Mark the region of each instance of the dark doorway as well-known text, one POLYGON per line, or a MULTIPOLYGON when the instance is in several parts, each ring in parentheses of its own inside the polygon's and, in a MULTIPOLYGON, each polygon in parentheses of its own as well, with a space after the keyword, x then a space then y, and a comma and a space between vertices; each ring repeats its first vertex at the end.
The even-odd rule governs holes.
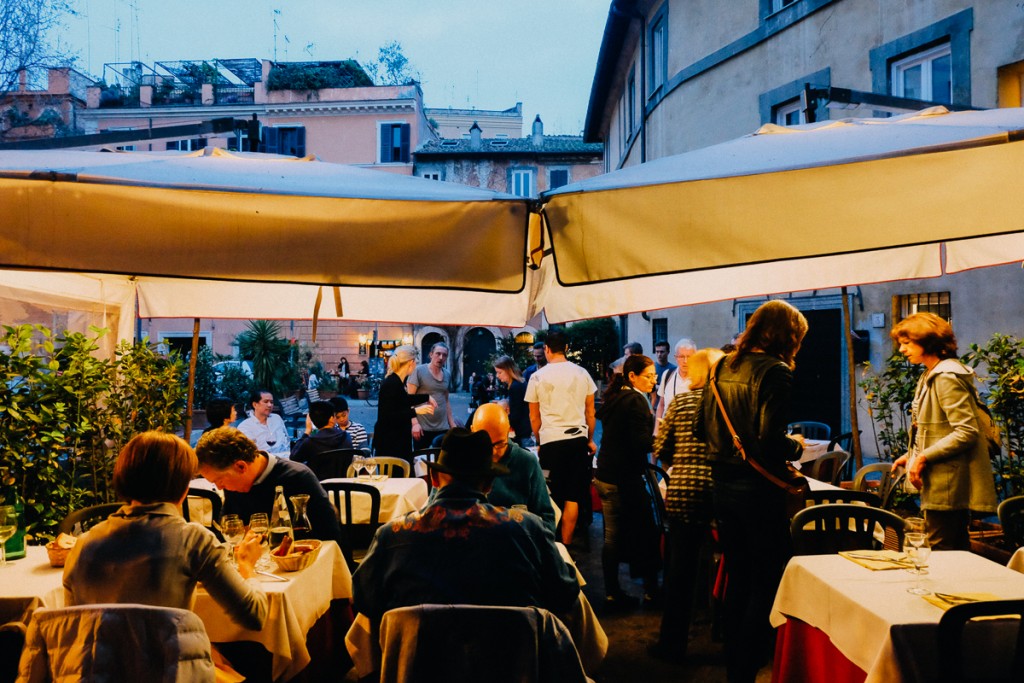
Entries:
POLYGON ((489 330, 478 327, 474 327, 466 333, 463 348, 463 377, 468 378, 471 373, 484 374, 493 370, 489 362, 496 352, 495 336, 489 330))
POLYGON ((430 357, 429 357, 431 349, 435 343, 446 341, 440 333, 435 332, 431 332, 424 335, 421 344, 421 363, 425 364, 429 363, 430 357))
MULTIPOLYGON (((187 358, 191 352, 192 344, 192 336, 183 337, 164 337, 161 342, 166 345, 169 353, 176 353, 180 354, 182 358, 187 358)), ((198 345, 200 348, 206 345, 206 339, 201 336, 198 339, 198 345)))
POLYGON ((796 358, 791 419, 795 421, 807 420, 823 422, 831 427, 833 437, 842 431, 841 376, 843 367, 842 350, 842 313, 840 309, 802 310, 808 322, 809 329, 796 358))

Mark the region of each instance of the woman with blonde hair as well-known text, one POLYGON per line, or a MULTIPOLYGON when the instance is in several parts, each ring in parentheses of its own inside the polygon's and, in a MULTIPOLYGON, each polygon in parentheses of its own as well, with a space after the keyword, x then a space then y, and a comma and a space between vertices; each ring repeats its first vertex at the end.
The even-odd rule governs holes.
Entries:
POLYGON ((996 511, 996 498, 988 442, 981 429, 980 405, 975 387, 973 371, 957 360, 957 343, 951 325, 933 313, 914 313, 895 325, 889 336, 899 344, 899 350, 910 363, 924 365, 925 371, 918 381, 912 405, 912 431, 909 451, 894 462, 894 467, 906 466, 909 482, 921 490, 921 503, 930 545, 941 550, 970 550, 969 526, 971 510, 990 513, 996 511))
POLYGON ((665 465, 673 467, 666 497, 669 530, 664 577, 664 606, 658 642, 650 647, 650 653, 657 658, 679 662, 686 657, 691 609, 696 586, 701 551, 709 540, 713 510, 711 468, 707 458, 705 442, 694 435, 703 395, 711 367, 725 355, 721 350, 705 347, 688 358, 687 371, 689 391, 677 394, 668 405, 654 443, 653 452, 665 465))
POLYGON ((763 303, 751 317, 734 351, 713 366, 708 387, 703 395, 697 435, 706 439, 712 474, 715 515, 729 573, 724 609, 725 641, 728 681, 754 681, 759 667, 770 659, 775 637, 768 619, 778 584, 792 552, 785 491, 767 479, 740 455, 723 412, 727 414, 748 455, 769 470, 782 469, 787 461, 798 460, 803 451, 802 438, 788 436, 794 361, 809 325, 798 309, 779 299, 763 303), (720 407, 713 388, 720 394, 724 409, 720 407))
POLYGON ((412 464, 412 424, 417 414, 432 414, 436 405, 435 400, 428 395, 412 395, 407 392, 405 382, 416 366, 417 354, 415 347, 410 345, 397 347, 388 360, 388 373, 380 385, 377 421, 374 430, 373 447, 377 455, 390 457, 400 457, 412 464))

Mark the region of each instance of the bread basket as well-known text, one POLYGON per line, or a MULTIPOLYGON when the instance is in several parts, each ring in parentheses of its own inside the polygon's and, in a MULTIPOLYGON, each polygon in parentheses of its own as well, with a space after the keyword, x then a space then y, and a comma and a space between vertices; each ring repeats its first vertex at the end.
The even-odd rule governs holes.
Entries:
POLYGON ((45 546, 47 551, 49 562, 51 566, 56 568, 65 566, 66 560, 70 551, 74 546, 77 539, 75 537, 62 533, 56 539, 45 546))
POLYGON ((301 570, 309 566, 316 560, 322 544, 321 540, 301 540, 292 544, 289 554, 283 556, 279 556, 271 552, 270 556, 281 571, 292 572, 301 570))

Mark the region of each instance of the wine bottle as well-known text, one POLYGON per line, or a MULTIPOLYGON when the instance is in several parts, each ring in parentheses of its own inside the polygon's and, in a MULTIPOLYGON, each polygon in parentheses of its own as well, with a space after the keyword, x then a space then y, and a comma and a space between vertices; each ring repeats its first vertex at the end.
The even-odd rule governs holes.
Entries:
POLYGON ((287 503, 282 486, 277 486, 275 490, 275 495, 273 507, 270 518, 269 531, 270 536, 269 540, 271 549, 276 548, 281 542, 285 536, 289 537, 294 541, 294 533, 290 515, 287 503))

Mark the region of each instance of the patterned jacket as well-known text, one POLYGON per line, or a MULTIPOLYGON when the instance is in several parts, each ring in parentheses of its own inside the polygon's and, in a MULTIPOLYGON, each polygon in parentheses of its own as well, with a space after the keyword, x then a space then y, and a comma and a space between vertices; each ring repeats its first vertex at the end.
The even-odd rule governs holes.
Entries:
POLYGON ((676 395, 667 408, 654 444, 654 453, 664 464, 673 466, 666 501, 668 515, 672 520, 690 524, 708 524, 712 518, 712 484, 710 464, 707 459, 705 444, 694 435, 694 428, 701 406, 703 389, 698 389, 676 395))

